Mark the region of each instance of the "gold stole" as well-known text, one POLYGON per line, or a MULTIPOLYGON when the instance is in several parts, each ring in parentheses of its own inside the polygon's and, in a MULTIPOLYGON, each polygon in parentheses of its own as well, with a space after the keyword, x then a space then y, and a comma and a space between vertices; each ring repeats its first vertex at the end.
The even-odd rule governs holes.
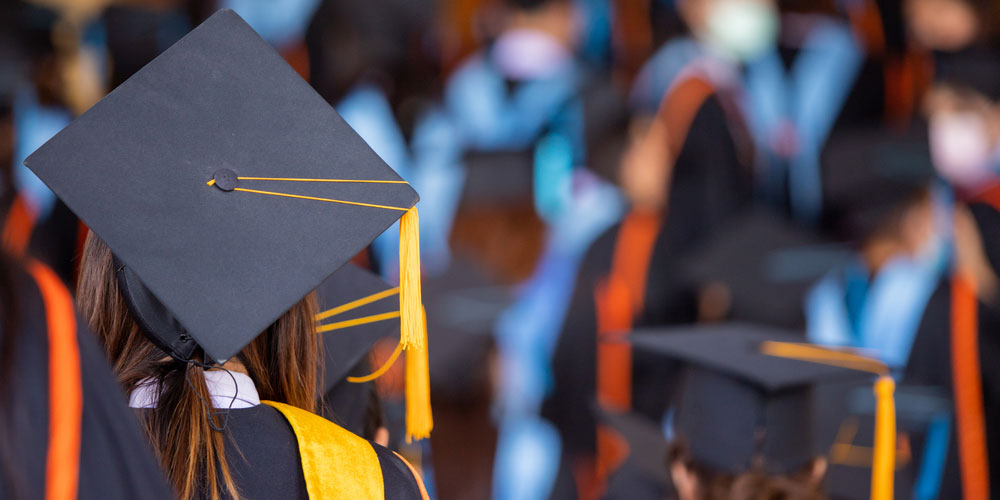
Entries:
POLYGON ((283 414, 292 428, 297 439, 307 491, 310 499, 335 499, 384 500, 384 486, 379 460, 370 443, 333 423, 321 417, 296 407, 271 401, 262 402, 273 407, 283 414))

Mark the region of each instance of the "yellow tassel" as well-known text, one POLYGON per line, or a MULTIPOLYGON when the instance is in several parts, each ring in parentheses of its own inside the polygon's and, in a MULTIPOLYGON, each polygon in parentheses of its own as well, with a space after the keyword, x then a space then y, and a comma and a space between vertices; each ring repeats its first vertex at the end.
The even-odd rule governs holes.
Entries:
POLYGON ((876 399, 875 434, 871 486, 871 500, 889 500, 893 498, 896 441, 896 423, 895 408, 893 396, 894 390, 894 381, 889 375, 882 375, 877 381, 874 388, 876 399))
POLYGON ((433 427, 433 420, 430 399, 428 356, 426 338, 426 318, 420 308, 423 335, 421 348, 411 348, 406 350, 406 373, 405 384, 406 406, 406 442, 428 438, 433 427))
POLYGON ((400 294, 401 331, 400 340, 403 345, 404 350, 423 350, 426 333, 422 315, 421 278, 419 243, 419 221, 416 207, 408 210, 400 219, 400 237, 399 250, 400 272, 400 294))

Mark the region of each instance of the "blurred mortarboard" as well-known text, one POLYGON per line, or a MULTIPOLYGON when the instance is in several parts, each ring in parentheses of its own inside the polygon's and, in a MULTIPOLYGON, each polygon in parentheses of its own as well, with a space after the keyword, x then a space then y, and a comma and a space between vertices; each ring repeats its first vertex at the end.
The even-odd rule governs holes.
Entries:
MULTIPOLYGON (((782 474, 794 472, 807 465, 817 454, 812 431, 812 389, 816 384, 869 375, 866 371, 774 355, 769 346, 802 346, 794 343, 801 337, 784 331, 749 324, 727 323, 641 332, 633 335, 632 340, 636 348, 680 361, 685 368, 678 397, 674 423, 675 432, 686 442, 693 456, 700 464, 722 472, 737 474, 747 470, 758 461, 769 473, 782 474)), ((878 365, 874 360, 843 354, 859 363, 854 367, 863 369, 878 365)), ((801 347, 810 353, 817 348, 801 347)))
POLYGON ((799 226, 776 213, 763 209, 756 209, 735 219, 706 242, 680 266, 685 281, 697 288, 711 284, 723 284, 728 292, 729 309, 728 320, 750 321, 785 327, 800 327, 804 322, 802 305, 804 296, 816 280, 843 261, 848 255, 847 249, 824 239, 814 232, 799 226))
POLYGON ((945 85, 959 90, 970 91, 980 94, 993 101, 1000 101, 1000 66, 997 61, 1000 54, 996 49, 983 47, 976 47, 950 53, 938 53, 935 58, 934 79, 937 84, 945 85))
POLYGON ((106 34, 106 43, 111 62, 111 88, 114 88, 140 69, 184 35, 191 27, 183 12, 176 10, 151 9, 138 5, 113 5, 104 10, 102 17, 106 34))
POLYGON ((889 216, 922 194, 934 178, 935 172, 930 156, 926 127, 915 126, 901 133, 882 129, 865 129, 838 134, 830 138, 821 157, 824 203, 834 224, 850 239, 856 242, 862 241, 884 224, 889 216))
POLYGON ((505 0, 504 3, 510 7, 515 9, 528 11, 535 10, 550 4, 563 2, 566 0, 505 0))
POLYGON ((52 51, 50 31, 56 16, 52 11, 35 6, 31 6, 20 0, 10 0, 0 3, 0 106, 7 108, 11 107, 14 96, 22 87, 32 85, 33 67, 45 52, 52 51))
MULTIPOLYGON (((189 359, 197 347, 204 349, 206 361, 226 361, 399 218, 415 232, 416 193, 392 171, 310 86, 234 12, 219 11, 130 78, 29 157, 26 163, 114 252, 120 287, 137 321, 156 344, 178 359, 189 359)), ((403 324, 422 323, 419 307, 419 269, 411 269, 420 252, 408 245, 403 290, 416 289, 401 299, 403 324)))
POLYGON ((425 280, 424 295, 428 321, 428 338, 435 346, 434 351, 429 353, 431 387, 436 395, 459 397, 471 395, 482 389, 488 374, 486 361, 492 348, 495 324, 501 314, 513 302, 513 294, 509 287, 498 285, 496 281, 470 261, 460 258, 453 258, 449 267, 439 276, 425 280))
POLYGON ((465 172, 465 180, 461 196, 461 203, 472 205, 503 205, 532 203, 534 179, 534 160, 531 150, 523 151, 475 151, 467 153, 464 158, 465 172))
POLYGON ((374 375, 367 357, 378 342, 384 339, 398 339, 399 333, 398 290, 373 273, 348 263, 323 282, 317 290, 320 311, 317 315, 319 335, 323 335, 325 359, 321 391, 324 414, 352 432, 370 438, 365 435, 369 425, 368 418, 373 408, 374 375))
POLYGON ((403 0, 389 0, 381 2, 370 2, 363 0, 322 0, 313 14, 305 34, 305 40, 309 53, 309 68, 310 82, 328 102, 335 103, 351 92, 361 79, 387 77, 406 56, 415 25, 421 26, 431 14, 419 4, 403 0), (350 53, 351 57, 344 57, 345 52, 350 53))
POLYGON ((338 385, 347 381, 348 374, 357 366, 380 340, 399 336, 398 289, 391 286, 375 274, 349 263, 325 280, 317 290, 321 312, 317 316, 319 323, 317 329, 323 337, 325 364, 322 392, 328 392, 338 385))

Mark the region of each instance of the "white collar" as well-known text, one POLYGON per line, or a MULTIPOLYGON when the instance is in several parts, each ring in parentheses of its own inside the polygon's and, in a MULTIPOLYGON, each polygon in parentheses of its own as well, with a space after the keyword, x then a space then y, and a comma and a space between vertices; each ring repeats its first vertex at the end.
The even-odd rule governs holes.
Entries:
MULTIPOLYGON (((260 398, 252 379, 246 374, 221 370, 203 371, 206 385, 212 401, 212 406, 217 409, 237 409, 254 407, 260 404, 260 398)), ((146 378, 130 394, 129 403, 130 408, 155 408, 159 395, 155 393, 156 383, 152 378, 146 378)))

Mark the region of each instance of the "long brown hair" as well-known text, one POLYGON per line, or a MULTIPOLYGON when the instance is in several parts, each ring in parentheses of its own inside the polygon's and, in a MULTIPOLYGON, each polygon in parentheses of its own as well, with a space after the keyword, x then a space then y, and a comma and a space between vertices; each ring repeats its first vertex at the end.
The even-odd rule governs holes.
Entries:
MULTIPOLYGON (((140 413, 140 419, 167 475, 180 498, 188 499, 197 494, 216 500, 220 497, 220 482, 229 498, 238 499, 239 494, 225 458, 222 433, 212 430, 219 424, 212 419, 203 401, 210 401, 202 369, 174 360, 148 341, 130 314, 118 291, 111 250, 91 232, 87 237, 84 247, 77 293, 79 307, 90 327, 99 337, 122 387, 128 394, 145 380, 152 378, 160 395, 156 407, 140 413)), ((314 294, 309 294, 257 337, 236 356, 246 368, 262 399, 281 402, 314 412, 317 400, 317 368, 323 359, 319 356, 321 337, 315 333, 314 316, 317 308, 314 294)))

